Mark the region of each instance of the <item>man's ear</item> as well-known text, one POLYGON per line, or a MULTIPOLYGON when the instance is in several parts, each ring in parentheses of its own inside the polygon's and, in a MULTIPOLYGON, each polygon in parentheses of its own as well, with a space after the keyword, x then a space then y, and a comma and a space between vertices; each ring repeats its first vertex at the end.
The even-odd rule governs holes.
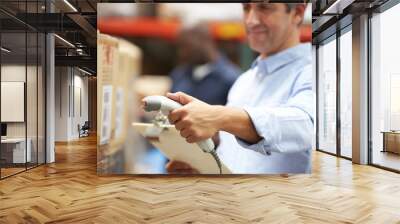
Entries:
POLYGON ((298 26, 302 25, 304 19, 304 15, 306 8, 306 4, 299 4, 294 8, 293 12, 294 10, 294 20, 295 24, 299 25, 298 26))

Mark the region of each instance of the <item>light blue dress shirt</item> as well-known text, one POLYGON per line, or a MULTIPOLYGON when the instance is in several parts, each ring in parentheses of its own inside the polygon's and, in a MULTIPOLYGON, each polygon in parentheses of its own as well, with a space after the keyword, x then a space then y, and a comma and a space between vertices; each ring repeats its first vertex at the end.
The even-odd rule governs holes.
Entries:
POLYGON ((259 58, 254 62, 251 68, 239 77, 229 92, 227 106, 239 107, 244 109, 249 115, 261 140, 254 144, 250 144, 226 132, 220 132, 220 144, 217 151, 221 160, 234 173, 269 174, 294 173, 309 173, 311 169, 311 158, 313 127, 315 112, 315 94, 312 88, 312 69, 311 44, 300 44, 263 59, 259 58))

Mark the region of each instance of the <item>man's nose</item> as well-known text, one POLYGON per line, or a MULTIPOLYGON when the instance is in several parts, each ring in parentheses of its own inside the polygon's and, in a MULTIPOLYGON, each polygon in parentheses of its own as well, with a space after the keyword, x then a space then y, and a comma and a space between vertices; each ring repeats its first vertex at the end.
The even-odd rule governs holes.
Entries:
POLYGON ((259 25, 260 23, 259 16, 258 18, 257 12, 254 11, 256 10, 251 9, 248 13, 246 19, 246 24, 251 27, 254 26, 259 25))

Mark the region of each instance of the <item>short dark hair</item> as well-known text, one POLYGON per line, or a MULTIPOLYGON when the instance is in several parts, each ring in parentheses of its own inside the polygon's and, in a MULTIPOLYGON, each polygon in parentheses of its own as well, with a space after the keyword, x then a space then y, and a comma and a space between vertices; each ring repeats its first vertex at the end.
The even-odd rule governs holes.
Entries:
POLYGON ((303 4, 301 3, 285 3, 285 4, 287 8, 287 12, 289 12, 295 8, 300 4, 303 4))
MULTIPOLYGON (((304 5, 304 3, 285 3, 287 9, 287 13, 291 12, 291 11, 297 7, 299 5, 304 5)), ((300 26, 303 22, 302 20, 298 25, 300 26)))

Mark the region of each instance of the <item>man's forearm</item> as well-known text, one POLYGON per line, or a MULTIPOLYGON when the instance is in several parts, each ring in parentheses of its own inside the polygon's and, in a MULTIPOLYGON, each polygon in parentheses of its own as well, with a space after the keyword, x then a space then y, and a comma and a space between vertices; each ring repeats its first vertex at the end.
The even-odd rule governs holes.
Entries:
POLYGON ((230 133, 243 140, 247 142, 252 144, 256 143, 262 139, 257 133, 255 128, 248 114, 244 109, 232 107, 224 106, 216 106, 216 116, 217 124, 220 130, 230 133))

